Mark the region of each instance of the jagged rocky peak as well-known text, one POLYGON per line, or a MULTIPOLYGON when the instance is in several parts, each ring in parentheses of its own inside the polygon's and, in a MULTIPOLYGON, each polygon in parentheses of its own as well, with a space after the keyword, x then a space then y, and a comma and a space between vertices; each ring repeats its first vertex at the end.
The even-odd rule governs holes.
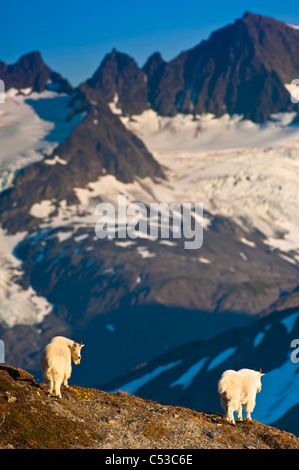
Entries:
POLYGON ((241 22, 245 25, 252 42, 256 56, 264 63, 266 67, 276 72, 284 83, 289 83, 298 76, 299 70, 299 60, 298 56, 299 40, 299 30, 281 21, 272 18, 254 14, 247 11, 239 22, 241 22))
POLYGON ((147 76, 148 86, 148 100, 151 105, 153 104, 159 83, 166 66, 167 62, 164 60, 159 52, 154 52, 148 59, 143 67, 143 69, 147 76))
POLYGON ((113 49, 110 53, 105 56, 99 67, 90 79, 86 80, 88 85, 100 90, 105 101, 109 103, 115 100, 117 105, 124 114, 134 115, 132 114, 139 114, 148 107, 147 100, 148 89, 147 84, 147 78, 145 73, 137 64, 133 58, 126 54, 113 49))
MULTIPOLYGON (((200 114, 208 112, 220 116, 226 113, 231 114, 240 114, 256 122, 265 122, 274 112, 298 110, 290 100, 290 96, 285 86, 298 76, 299 70, 299 58, 297 52, 299 48, 299 30, 280 21, 246 12, 243 17, 211 34, 208 40, 204 41, 194 48, 183 52, 165 65, 158 81, 156 80, 149 92, 152 107, 161 115, 174 115, 178 112, 200 114)), ((155 62, 153 58, 147 65, 146 71, 150 70, 155 62)))
POLYGON ((161 52, 154 52, 148 59, 143 67, 144 72, 146 73, 147 77, 149 83, 154 81, 154 79, 157 79, 160 74, 163 73, 165 67, 167 62, 163 59, 160 53, 161 52))
POLYGON ((69 82, 58 73, 50 69, 44 61, 39 51, 34 51, 21 56, 16 63, 10 65, 0 61, 0 78, 5 82, 5 89, 15 88, 19 90, 23 89, 30 88, 34 91, 40 92, 46 89, 48 89, 59 92, 69 93, 73 91, 73 89, 69 82))

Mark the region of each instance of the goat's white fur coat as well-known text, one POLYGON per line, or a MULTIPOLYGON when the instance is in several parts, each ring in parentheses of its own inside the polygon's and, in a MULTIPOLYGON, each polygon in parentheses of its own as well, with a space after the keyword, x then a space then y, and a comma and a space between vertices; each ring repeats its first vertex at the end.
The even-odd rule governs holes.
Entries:
POLYGON ((43 378, 49 389, 49 394, 57 397, 62 398, 60 388, 62 384, 68 387, 68 379, 71 377, 72 367, 71 361, 73 360, 75 364, 80 364, 81 356, 81 349, 84 345, 76 343, 77 342, 61 336, 55 336, 45 348, 41 358, 41 365, 43 378))
POLYGON ((256 400, 256 394, 261 391, 261 378, 264 374, 255 370, 245 369, 240 369, 239 371, 227 370, 223 373, 218 383, 218 390, 220 397, 221 405, 225 411, 226 419, 233 424, 235 424, 234 415, 234 411, 237 411, 237 419, 242 421, 242 405, 245 405, 246 415, 247 419, 251 420, 251 414, 255 408, 256 400))

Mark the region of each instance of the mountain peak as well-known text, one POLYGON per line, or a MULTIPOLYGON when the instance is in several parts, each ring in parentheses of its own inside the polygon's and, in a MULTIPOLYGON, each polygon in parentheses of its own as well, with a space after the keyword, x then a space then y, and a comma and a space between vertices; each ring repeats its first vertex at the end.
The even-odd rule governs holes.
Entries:
POLYGON ((21 56, 16 63, 9 65, 3 62, 0 62, 0 78, 4 81, 6 90, 13 88, 19 89, 32 88, 33 91, 41 92, 47 88, 51 88, 54 84, 55 91, 64 92, 71 92, 72 88, 68 81, 62 78, 62 76, 56 72, 52 71, 50 67, 45 63, 40 52, 38 51, 32 51, 21 56))
POLYGON ((248 11, 245 11, 242 17, 243 18, 255 18, 260 16, 262 16, 251 12, 247 10, 248 11))
POLYGON ((46 66, 45 62, 43 60, 42 56, 40 52, 36 50, 25 54, 21 56, 18 62, 20 63, 25 62, 23 63, 27 62, 32 66, 33 64, 38 63, 43 64, 43 66, 46 66))
MULTIPOLYGON (((246 11, 240 20, 236 20, 236 22, 241 21, 246 24, 260 25, 266 32, 270 27, 273 28, 272 33, 275 33, 274 29, 281 29, 285 31, 287 27, 288 28, 292 27, 292 25, 286 23, 280 20, 267 16, 250 12, 251 11, 246 11)), ((299 34, 298 30, 295 26, 290 34, 299 34)))
POLYGON ((266 122, 272 113, 291 111, 295 109, 285 85, 290 83, 299 73, 298 49, 299 45, 299 31, 277 20, 246 11, 242 18, 212 33, 208 40, 204 41, 194 48, 183 52, 163 66, 163 70, 158 79, 155 78, 153 87, 151 80, 162 59, 156 53, 145 64, 144 69, 148 75, 150 87, 149 100, 153 108, 160 114, 170 116, 179 113, 198 114, 211 113, 218 117, 224 114, 238 114, 255 122, 266 122))
POLYGON ((103 97, 106 102, 112 102, 117 95, 118 107, 126 114, 140 114, 143 110, 147 108, 147 77, 143 70, 139 68, 134 59, 127 54, 120 52, 115 48, 106 55, 100 65, 91 78, 87 80, 87 84, 91 87, 100 90, 103 97))

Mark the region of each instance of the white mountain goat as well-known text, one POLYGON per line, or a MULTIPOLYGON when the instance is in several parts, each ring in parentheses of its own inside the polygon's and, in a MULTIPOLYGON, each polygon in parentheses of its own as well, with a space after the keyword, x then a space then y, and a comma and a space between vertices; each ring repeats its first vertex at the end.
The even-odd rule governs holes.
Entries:
POLYGON ((227 370, 223 373, 218 383, 218 390, 220 397, 221 405, 225 412, 227 421, 235 425, 234 415, 234 411, 237 411, 237 419, 242 421, 242 405, 245 405, 246 415, 247 419, 251 420, 251 414, 254 409, 256 401, 256 394, 261 391, 262 384, 261 383, 261 378, 264 374, 255 370, 245 369, 240 369, 239 371, 227 370))
POLYGON ((72 367, 71 363, 72 359, 75 364, 80 364, 81 356, 81 348, 85 345, 76 343, 77 342, 61 336, 55 336, 45 348, 41 358, 41 362, 42 374, 45 382, 48 386, 50 395, 62 398, 60 389, 62 382, 67 388, 68 384, 68 379, 71 377, 72 367))

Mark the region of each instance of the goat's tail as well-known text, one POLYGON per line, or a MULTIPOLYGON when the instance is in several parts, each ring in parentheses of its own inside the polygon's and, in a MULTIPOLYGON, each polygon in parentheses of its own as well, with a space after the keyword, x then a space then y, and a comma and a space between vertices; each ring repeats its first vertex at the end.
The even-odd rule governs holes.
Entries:
POLYGON ((226 392, 227 388, 227 381, 225 377, 222 377, 218 382, 218 390, 219 394, 222 394, 226 392))

